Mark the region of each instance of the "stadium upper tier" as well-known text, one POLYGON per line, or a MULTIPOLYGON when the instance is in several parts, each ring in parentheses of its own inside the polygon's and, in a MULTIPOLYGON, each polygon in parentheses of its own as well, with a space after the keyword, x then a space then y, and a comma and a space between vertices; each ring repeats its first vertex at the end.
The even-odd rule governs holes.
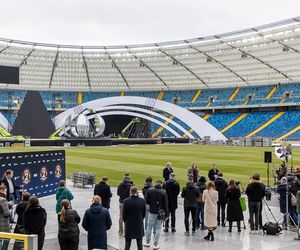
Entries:
POLYGON ((282 82, 295 82, 300 81, 300 17, 279 22, 229 33, 179 41, 149 44, 121 46, 78 46, 47 44, 4 39, 0 39, 0 65, 20 67, 20 85, 14 85, 0 84, 0 88, 62 91, 147 91, 197 89, 249 86, 282 82))

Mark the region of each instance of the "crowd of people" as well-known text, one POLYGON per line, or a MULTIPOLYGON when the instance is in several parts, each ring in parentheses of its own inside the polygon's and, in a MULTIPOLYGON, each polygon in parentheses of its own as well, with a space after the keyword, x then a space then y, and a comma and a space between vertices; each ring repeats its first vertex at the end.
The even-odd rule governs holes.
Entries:
MULTIPOLYGON (((194 162, 187 172, 187 181, 185 186, 181 188, 171 163, 168 162, 161 173, 164 181, 158 180, 154 181, 151 176, 146 178, 144 186, 140 192, 133 182, 129 174, 125 174, 122 182, 118 185, 117 192, 119 199, 119 223, 118 233, 120 237, 125 237, 125 250, 130 250, 132 239, 136 240, 138 250, 150 247, 152 239, 154 249, 160 249, 159 243, 161 232, 176 233, 176 212, 178 208, 178 200, 179 194, 183 199, 185 236, 194 236, 197 230, 208 230, 204 240, 214 241, 214 230, 219 226, 225 227, 227 222, 229 227, 228 232, 232 234, 234 221, 237 227, 237 232, 241 232, 241 222, 245 225, 240 187, 235 180, 226 181, 221 171, 213 164, 207 175, 209 181, 203 176, 199 175, 198 165, 194 162), (141 198, 139 193, 144 194, 141 198)), ((56 196, 56 209, 58 225, 58 241, 61 250, 78 250, 80 232, 79 227, 80 221, 82 226, 87 232, 88 249, 107 249, 107 231, 113 226, 109 211, 112 194, 108 181, 108 177, 104 176, 94 189, 94 194, 91 205, 85 212, 82 220, 77 212, 72 206, 73 194, 66 186, 65 181, 61 180, 58 185, 56 196)), ((47 212, 39 203, 38 198, 24 191, 20 201, 15 208, 15 212, 18 216, 14 230, 15 233, 34 234, 38 235, 38 250, 43 249, 45 234, 45 228, 47 221, 47 212)), ((249 220, 251 233, 256 233, 263 227, 262 214, 263 200, 266 193, 266 188, 260 178, 259 174, 253 174, 245 191, 248 201, 249 220)), ((295 222, 299 224, 300 220, 300 175, 296 175, 295 179, 289 183, 286 176, 281 177, 277 190, 280 202, 280 211, 284 214, 288 211, 295 222), (296 205, 293 201, 293 195, 296 200, 296 205)), ((7 170, 0 186, 0 232, 11 232, 10 222, 12 215, 10 211, 17 198, 17 190, 23 187, 15 185, 11 170, 7 170)), ((15 241, 13 249, 18 250, 23 248, 23 243, 15 241)), ((8 241, 3 241, 1 249, 8 249, 8 241)), ((287 224, 286 216, 283 216, 283 226, 287 224)))

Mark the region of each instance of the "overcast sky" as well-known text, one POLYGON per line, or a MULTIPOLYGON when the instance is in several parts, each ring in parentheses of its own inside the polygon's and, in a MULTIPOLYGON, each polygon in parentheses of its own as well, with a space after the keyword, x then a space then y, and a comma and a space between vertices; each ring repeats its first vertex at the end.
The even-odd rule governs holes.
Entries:
POLYGON ((290 18, 300 16, 300 0, 294 0, 166 0, 47 0, 1 0, 0 31, 0 37, 38 42, 85 45, 119 45, 169 41, 192 38, 237 30, 290 18))

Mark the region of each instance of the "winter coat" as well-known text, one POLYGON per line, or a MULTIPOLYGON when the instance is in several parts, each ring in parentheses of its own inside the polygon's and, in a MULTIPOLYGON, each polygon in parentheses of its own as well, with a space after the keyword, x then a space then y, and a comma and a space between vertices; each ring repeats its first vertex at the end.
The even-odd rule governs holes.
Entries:
POLYGON ((35 207, 31 207, 26 209, 23 214, 23 222, 24 226, 25 234, 37 234, 38 236, 38 250, 40 250, 43 248, 45 235, 45 227, 47 220, 47 214, 45 209, 39 206, 35 207))
POLYGON ((245 192, 248 197, 248 201, 250 201, 261 202, 263 198, 265 195, 265 187, 261 182, 256 180, 252 180, 250 184, 248 184, 248 185, 245 192))
POLYGON ((243 213, 239 199, 241 196, 240 190, 237 188, 228 188, 226 191, 225 196, 227 200, 227 221, 238 221, 243 220, 243 213))
POLYGON ((145 199, 147 192, 149 189, 149 188, 153 187, 153 186, 152 182, 145 182, 144 186, 142 190, 142 191, 144 198, 145 199))
POLYGON ((9 225, 9 214, 10 216, 9 210, 8 203, 5 197, 2 197, 5 195, 1 196, 0 197, 0 232, 10 232, 9 225))
POLYGON ((195 184, 197 182, 199 174, 199 172, 198 168, 191 168, 193 167, 189 168, 187 173, 188 179, 191 175, 192 176, 192 180, 195 184))
POLYGON ((214 181, 215 179, 215 175, 219 175, 218 174, 220 171, 218 169, 214 170, 215 169, 210 169, 208 173, 208 177, 210 181, 214 181))
POLYGON ((143 221, 145 217, 146 211, 146 205, 145 200, 137 196, 133 195, 130 196, 130 197, 124 200, 123 205, 123 220, 125 224, 125 238, 136 239, 142 239, 144 235, 144 225, 143 221))
POLYGON ((107 249, 107 230, 109 230, 112 224, 111 218, 108 209, 104 208, 99 204, 92 204, 90 208, 86 210, 82 223, 83 228, 88 232, 88 250, 91 250, 95 248, 98 249, 107 249))
MULTIPOLYGON (((279 184, 277 188, 277 192, 279 195, 280 212, 282 213, 286 213, 286 184, 279 184)), ((291 210, 291 188, 292 187, 288 186, 288 211, 290 214, 291 210)))
POLYGON ((204 225, 208 228, 213 228, 217 226, 217 208, 218 196, 218 192, 213 189, 207 190, 207 189, 203 192, 204 210, 204 225))
POLYGON ((219 177, 217 177, 214 182, 215 184, 216 191, 218 192, 218 202, 221 204, 223 204, 227 202, 227 200, 225 196, 226 189, 228 188, 228 184, 223 178, 219 177))
POLYGON ((109 209, 110 207, 110 199, 112 196, 111 190, 109 185, 105 182, 101 181, 101 182, 95 185, 94 191, 94 195, 97 195, 101 197, 101 201, 102 207, 109 209))
POLYGON ((298 191, 297 192, 296 196, 297 202, 297 211, 298 215, 300 212, 300 190, 298 191))
POLYGON ((59 221, 58 238, 63 239, 69 239, 78 238, 79 241, 79 235, 80 233, 78 225, 80 221, 80 218, 76 210, 71 209, 67 209, 65 212, 65 217, 64 222, 59 221))
POLYGON ((163 170, 163 177, 165 181, 169 180, 169 178, 170 174, 174 172, 173 169, 174 168, 169 168, 165 167, 163 170))
POLYGON ((200 195, 200 191, 199 190, 193 182, 188 182, 186 185, 186 187, 184 187, 181 194, 182 198, 184 198, 184 207, 197 207, 197 199, 200 195))
POLYGON ((168 198, 168 205, 169 211, 173 211, 177 209, 178 206, 177 201, 178 196, 180 192, 180 187, 179 183, 175 180, 173 179, 169 179, 165 184, 165 188, 168 198))
POLYGON ((61 211, 61 206, 60 204, 62 200, 67 199, 70 201, 74 198, 72 193, 65 187, 60 187, 57 189, 56 196, 56 212, 58 215, 61 211))
POLYGON ((122 201, 130 196, 130 189, 132 185, 133 185, 131 181, 127 180, 124 180, 123 182, 119 184, 117 191, 117 195, 119 196, 119 202, 122 203, 124 202, 122 201))
POLYGON ((165 213, 168 214, 168 200, 166 191, 163 189, 162 189, 161 185, 155 185, 155 187, 148 190, 146 197, 146 204, 149 204, 150 210, 149 210, 151 214, 158 214, 159 209, 164 209, 165 213))
POLYGON ((197 201, 198 204, 202 204, 204 203, 203 200, 203 193, 206 188, 206 183, 204 182, 198 181, 196 184, 196 185, 199 190, 200 196, 198 196, 202 198, 199 199, 201 200, 203 201, 201 203, 199 200, 198 198, 197 201))
MULTIPOLYGON (((2 184, 2 183, 6 186, 7 192, 7 197, 6 195, 7 200, 8 200, 10 192, 9 184, 6 177, 4 177, 1 182, 0 184, 2 184)), ((17 189, 20 189, 20 186, 16 185, 14 180, 15 179, 11 178, 14 189, 14 192, 13 192, 15 200, 17 199, 17 194, 16 196, 17 192, 16 194, 17 189)))
POLYGON ((15 211, 18 216, 17 223, 19 225, 23 225, 23 221, 22 219, 24 211, 26 210, 28 205, 28 201, 23 201, 19 203, 16 207, 16 211, 15 211))

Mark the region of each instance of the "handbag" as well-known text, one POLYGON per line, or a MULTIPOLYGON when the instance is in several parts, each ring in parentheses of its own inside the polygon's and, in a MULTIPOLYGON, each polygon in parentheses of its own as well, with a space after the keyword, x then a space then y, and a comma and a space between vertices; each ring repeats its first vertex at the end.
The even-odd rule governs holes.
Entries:
POLYGON ((297 206, 297 200, 296 196, 291 193, 291 204, 293 207, 297 206))
POLYGON ((243 212, 247 210, 246 200, 245 197, 240 197, 239 199, 241 207, 243 212))
POLYGON ((158 220, 163 220, 163 222, 166 218, 166 214, 164 210, 165 209, 159 209, 158 212, 158 217, 157 215, 158 220))

